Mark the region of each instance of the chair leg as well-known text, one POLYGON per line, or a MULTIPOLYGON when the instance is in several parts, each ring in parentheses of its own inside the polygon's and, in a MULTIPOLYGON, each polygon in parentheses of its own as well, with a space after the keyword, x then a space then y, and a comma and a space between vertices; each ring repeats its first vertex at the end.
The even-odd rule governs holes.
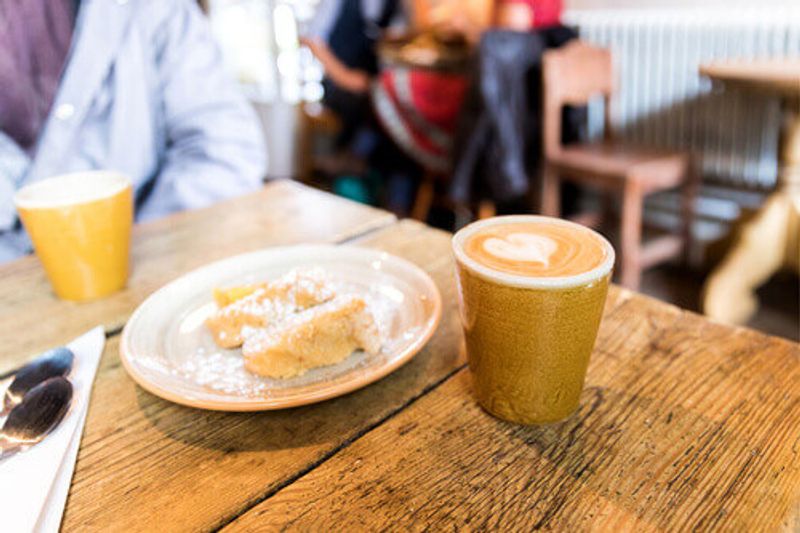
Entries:
POLYGON ((691 162, 687 169, 687 175, 686 180, 681 191, 681 233, 683 241, 683 261, 688 264, 692 243, 692 227, 694 219, 694 203, 699 185, 698 180, 699 175, 691 162))
POLYGON ((480 200, 478 207, 478 219, 480 220, 493 217, 496 215, 496 207, 495 203, 490 200, 480 200))
POLYGON ((419 221, 426 222, 432 206, 435 193, 435 188, 433 179, 430 176, 426 175, 423 179, 418 188, 413 206, 411 212, 411 218, 419 221))
POLYGON ((542 175, 542 193, 540 210, 543 215, 555 217, 560 217, 560 181, 557 171, 549 165, 545 164, 542 175))
POLYGON ((614 202, 615 196, 611 194, 604 191, 601 194, 601 200, 600 198, 601 206, 601 211, 602 219, 606 221, 613 221, 616 217, 615 206, 614 202))
POLYGON ((637 290, 640 283, 642 265, 640 260, 641 246, 643 196, 639 186, 636 182, 631 181, 626 184, 623 194, 620 227, 620 255, 619 261, 620 267, 620 282, 623 286, 632 290, 637 290))
POLYGON ((299 132, 299 148, 295 153, 295 163, 301 183, 310 183, 313 175, 313 134, 311 120, 300 109, 299 132))

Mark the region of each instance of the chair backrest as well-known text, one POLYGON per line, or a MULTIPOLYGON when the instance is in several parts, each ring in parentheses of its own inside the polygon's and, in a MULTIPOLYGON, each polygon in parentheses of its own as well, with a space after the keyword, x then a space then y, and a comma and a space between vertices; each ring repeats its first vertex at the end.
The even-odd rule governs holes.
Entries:
POLYGON ((594 97, 600 96, 604 98, 606 136, 610 134, 610 100, 614 89, 612 59, 610 51, 590 45, 581 41, 573 41, 562 47, 545 53, 543 59, 543 67, 544 149, 546 155, 555 155, 561 148, 561 110, 566 105, 585 105, 594 97))

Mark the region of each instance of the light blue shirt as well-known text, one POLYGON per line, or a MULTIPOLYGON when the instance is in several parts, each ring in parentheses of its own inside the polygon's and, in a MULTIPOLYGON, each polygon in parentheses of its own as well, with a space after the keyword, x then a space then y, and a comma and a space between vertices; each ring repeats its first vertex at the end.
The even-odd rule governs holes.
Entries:
POLYGON ((132 179, 139 204, 137 220, 146 220, 183 209, 197 208, 259 188, 265 171, 266 155, 263 133, 254 112, 223 67, 221 54, 213 40, 206 20, 193 0, 82 0, 67 65, 49 116, 43 128, 32 159, 0 130, 0 262, 29 252, 29 243, 23 231, 13 229, 16 219, 12 201, 13 192, 24 185, 56 174, 89 169, 109 169, 123 172, 132 179))

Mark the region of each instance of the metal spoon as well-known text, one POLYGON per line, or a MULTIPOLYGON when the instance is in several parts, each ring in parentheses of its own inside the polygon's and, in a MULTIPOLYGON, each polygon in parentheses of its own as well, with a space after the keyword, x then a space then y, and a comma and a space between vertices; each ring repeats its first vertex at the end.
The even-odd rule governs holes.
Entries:
POLYGON ((75 355, 68 349, 64 347, 59 347, 45 353, 18 370, 12 382, 6 390, 3 401, 2 409, 0 409, 0 416, 4 416, 16 405, 20 403, 27 392, 37 385, 52 377, 66 376, 71 370, 75 355))
POLYGON ((0 432, 0 461, 18 452, 37 444, 61 422, 68 410, 72 400, 73 388, 70 382, 64 377, 55 377, 47 380, 32 388, 24 397, 21 403, 11 410, 0 432))

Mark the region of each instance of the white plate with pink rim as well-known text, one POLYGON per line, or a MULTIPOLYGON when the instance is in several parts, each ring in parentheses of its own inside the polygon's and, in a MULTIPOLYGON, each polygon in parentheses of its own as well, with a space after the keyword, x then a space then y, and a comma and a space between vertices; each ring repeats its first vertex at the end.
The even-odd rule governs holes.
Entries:
POLYGON ((315 245, 299 245, 266 249, 221 260, 188 273, 156 291, 137 308, 123 330, 120 345, 120 357, 127 372, 144 389, 167 400, 198 408, 228 411, 254 411, 286 408, 313 403, 345 394, 379 380, 410 360, 432 336, 440 320, 442 305, 439 291, 430 276, 414 264, 385 252, 353 246, 315 245), (203 322, 216 308, 213 298, 214 288, 269 281, 297 268, 321 269, 334 279, 355 289, 367 299, 383 334, 384 341, 380 353, 371 356, 358 350, 339 364, 312 369, 298 378, 272 379, 251 374, 244 367, 240 349, 228 350, 218 348, 203 322))

